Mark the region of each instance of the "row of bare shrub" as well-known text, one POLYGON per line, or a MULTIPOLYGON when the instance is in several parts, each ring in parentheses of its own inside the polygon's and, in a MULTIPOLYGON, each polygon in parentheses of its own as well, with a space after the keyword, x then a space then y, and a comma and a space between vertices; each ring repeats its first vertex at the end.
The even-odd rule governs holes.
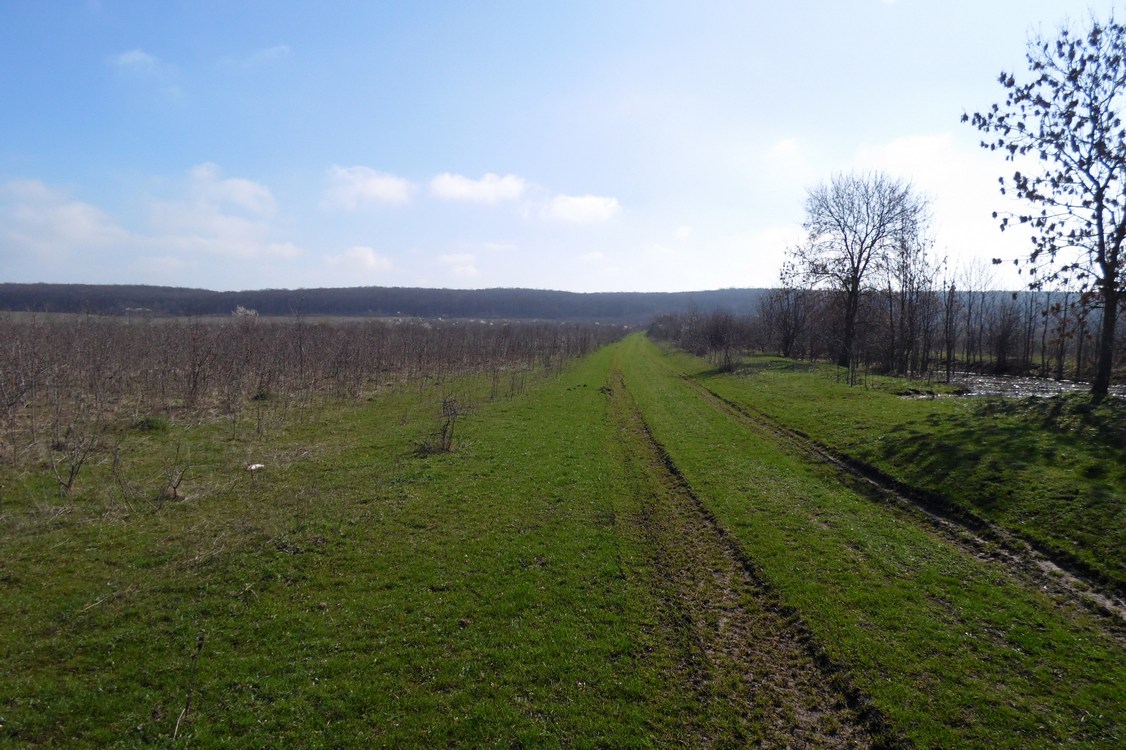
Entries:
POLYGON ((501 394, 505 374, 554 370, 622 334, 621 327, 554 323, 379 320, 322 321, 305 319, 267 320, 244 311, 225 319, 170 319, 8 315, 0 317, 0 404, 4 409, 1 457, 12 458, 21 450, 38 443, 65 447, 75 433, 90 433, 88 426, 155 415, 237 416, 251 403, 306 405, 322 398, 364 398, 384 387, 416 382, 431 382, 472 373, 492 378, 494 397, 501 394))

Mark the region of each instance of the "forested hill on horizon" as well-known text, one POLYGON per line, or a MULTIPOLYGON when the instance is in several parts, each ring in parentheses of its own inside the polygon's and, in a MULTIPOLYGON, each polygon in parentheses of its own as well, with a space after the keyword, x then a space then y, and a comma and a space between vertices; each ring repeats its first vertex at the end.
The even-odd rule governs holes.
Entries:
POLYGON ((391 287, 315 288, 218 292, 204 289, 136 285, 32 284, 0 283, 0 310, 15 312, 50 312, 119 315, 137 313, 177 316, 206 315, 229 315, 240 305, 263 315, 453 317, 600 321, 644 324, 658 315, 682 313, 692 309, 708 312, 721 309, 738 315, 754 313, 769 289, 731 289, 685 292, 602 292, 588 293, 512 288, 471 290, 391 287))

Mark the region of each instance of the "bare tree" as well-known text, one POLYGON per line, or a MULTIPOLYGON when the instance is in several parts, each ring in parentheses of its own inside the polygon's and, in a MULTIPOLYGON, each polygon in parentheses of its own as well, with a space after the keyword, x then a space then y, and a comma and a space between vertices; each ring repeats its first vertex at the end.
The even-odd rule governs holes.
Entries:
POLYGON ((959 299, 955 280, 951 276, 947 276, 943 281, 942 324, 942 332, 945 378, 945 382, 950 383, 953 374, 957 337, 957 316, 959 305, 959 299))
POLYGON ((1018 197, 1034 204, 1027 214, 1001 217, 1002 230, 1014 219, 1036 229, 1029 259, 1035 288, 1046 281, 1078 285, 1080 291, 1094 290, 1102 310, 1096 370, 1090 391, 1094 400, 1101 400, 1107 393, 1112 371, 1117 313, 1120 301, 1126 294, 1126 253, 1122 250, 1126 234, 1126 128, 1121 117, 1126 104, 1126 28, 1112 17, 1104 23, 1092 17, 1088 28, 1078 33, 1064 26, 1053 40, 1039 35, 1030 40, 1026 54, 1032 79, 1019 84, 1013 74, 1001 73, 999 81, 1007 93, 1004 103, 984 112, 962 118, 993 138, 982 142, 984 148, 1002 151, 1010 162, 1030 154, 1038 157, 1043 169, 1035 175, 1016 171, 1010 182, 1018 197))
POLYGON ((64 496, 70 495, 80 471, 96 449, 101 445, 101 426, 77 421, 68 427, 63 439, 53 444, 50 465, 53 475, 59 485, 60 493, 64 496))
POLYGON ((992 295, 988 290, 993 285, 993 275, 987 263, 977 259, 961 269, 959 282, 962 288, 960 295, 964 319, 963 328, 963 366, 968 369, 980 368, 984 354, 986 310, 992 295))
POLYGON ((930 287, 937 272, 936 265, 929 255, 931 239, 914 234, 901 237, 889 254, 883 267, 886 287, 884 291, 888 327, 883 365, 897 375, 904 376, 921 370, 929 352, 930 338, 930 318, 932 297, 930 287))
POLYGON ((787 358, 799 356, 802 338, 809 328, 813 294, 808 290, 786 285, 772 292, 769 297, 763 299, 760 305, 759 317, 768 320, 771 342, 778 353, 787 358))
POLYGON ((857 315, 860 308, 860 298, 871 273, 883 266, 891 253, 906 242, 914 245, 925 232, 928 221, 928 201, 908 183, 879 172, 839 174, 807 191, 806 218, 803 225, 809 234, 807 242, 791 251, 793 264, 809 283, 826 285, 839 291, 844 297, 842 337, 837 359, 839 365, 854 366, 857 315))
POLYGON ((731 371, 734 367, 734 352, 740 343, 741 335, 740 326, 734 315, 726 311, 715 311, 704 320, 704 339, 706 343, 709 357, 718 368, 723 371, 731 371))

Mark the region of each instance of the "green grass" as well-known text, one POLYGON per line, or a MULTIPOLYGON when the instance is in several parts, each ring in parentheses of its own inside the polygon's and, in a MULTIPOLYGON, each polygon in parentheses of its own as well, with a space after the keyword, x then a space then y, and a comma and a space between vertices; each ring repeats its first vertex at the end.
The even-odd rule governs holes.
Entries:
MULTIPOLYGON (((1121 716, 1126 715, 1126 661, 1121 644, 1105 634, 1089 614, 1056 604, 1038 592, 1025 589, 998 566, 980 562, 840 484, 833 472, 779 446, 768 432, 752 430, 702 400, 680 376, 686 371, 699 374, 707 364, 690 357, 664 358, 653 345, 635 336, 623 344, 631 348, 626 376, 657 437, 722 524, 738 538, 770 584, 802 616, 835 663, 842 665, 890 722, 920 747, 1116 747, 1122 742, 1121 716)), ((733 378, 733 390, 745 386, 733 378)), ((778 377, 775 388, 787 387, 778 377)))
MULTIPOLYGON (((654 433, 700 498, 735 538, 778 600, 791 607, 846 679, 873 702, 895 732, 923 747, 1119 747, 1126 704, 1125 652, 1090 617, 1019 586, 999 567, 973 559, 899 516, 843 488, 835 476, 708 404, 681 374, 699 374, 700 360, 667 356, 636 336, 596 354, 510 399, 491 401, 474 381, 387 391, 367 403, 326 405, 258 421, 251 407, 244 422, 138 424, 111 435, 64 499, 44 464, 0 469, 0 747, 168 747, 190 691, 193 703, 175 744, 196 747, 666 747, 686 742, 685 728, 736 726, 722 702, 707 701, 682 681, 686 651, 704 653, 699 644, 684 644, 654 580, 652 554, 634 523, 656 479, 635 463, 603 387, 615 366, 654 433), (443 395, 475 407, 456 424, 453 453, 415 457, 414 446, 437 428, 443 395), (187 467, 176 499, 161 498, 170 470, 187 467), (125 487, 114 480, 113 446, 125 487), (205 640, 191 677, 199 635, 205 640)), ((709 380, 748 395, 758 376, 709 380)))
POLYGON ((679 722, 691 708, 661 682, 662 664, 675 656, 638 624, 652 617, 645 593, 627 582, 623 568, 642 555, 615 532, 615 502, 629 494, 600 387, 607 368, 604 354, 510 402, 483 403, 457 426, 454 453, 419 459, 410 453, 415 441, 437 427, 441 392, 399 392, 358 409, 318 409, 260 438, 222 423, 141 435, 121 459, 155 489, 160 468, 178 444, 191 463, 179 501, 135 503, 131 512, 114 500, 105 465, 91 466, 64 503, 39 474, 4 477, 4 511, 0 535, 0 620, 7 626, 0 652, 0 745, 95 747, 168 745, 189 690, 190 667, 198 636, 205 633, 190 715, 180 728, 180 741, 199 746, 399 747, 518 745, 631 746, 663 745, 661 727, 679 722), (266 466, 252 475, 243 468, 254 461, 266 466))
POLYGON ((845 455, 875 467, 903 483, 938 495, 1031 541, 1063 562, 1069 562, 1121 592, 1126 592, 1126 422, 1126 401, 1111 399, 1094 408, 1084 395, 1019 399, 908 399, 896 395, 911 386, 889 378, 871 378, 869 388, 851 388, 834 377, 834 369, 764 357, 752 359, 739 369, 738 377, 716 376, 689 362, 685 365, 710 388, 732 400, 753 407, 845 455))

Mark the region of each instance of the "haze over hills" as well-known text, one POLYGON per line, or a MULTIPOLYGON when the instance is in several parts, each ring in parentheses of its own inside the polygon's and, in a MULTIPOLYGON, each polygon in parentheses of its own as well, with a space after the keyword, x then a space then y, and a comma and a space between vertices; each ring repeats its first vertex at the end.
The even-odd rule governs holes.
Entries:
POLYGON ((706 312, 721 309, 740 315, 755 312, 768 289, 731 289, 685 292, 611 292, 585 293, 513 288, 471 290, 386 287, 279 289, 225 292, 189 288, 135 285, 35 284, 0 283, 0 310, 19 312, 56 312, 119 315, 142 312, 161 315, 229 315, 239 306, 255 310, 262 315, 453 317, 599 321, 642 324, 660 314, 684 312, 693 308, 706 312))

